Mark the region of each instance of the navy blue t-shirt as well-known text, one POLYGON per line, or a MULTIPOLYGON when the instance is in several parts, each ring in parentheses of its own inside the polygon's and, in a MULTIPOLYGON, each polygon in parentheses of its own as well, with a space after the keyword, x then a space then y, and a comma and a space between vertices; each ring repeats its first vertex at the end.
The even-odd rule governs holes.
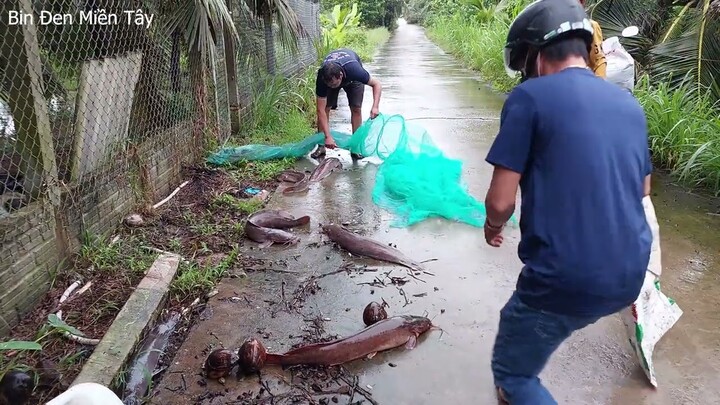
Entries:
MULTIPOLYGON (((355 52, 349 49, 343 48, 330 52, 323 62, 323 65, 327 63, 335 63, 341 66, 344 73, 344 77, 340 87, 344 87, 351 82, 359 82, 367 85, 370 79, 370 74, 365 70, 359 57, 355 52)), ((318 69, 318 74, 316 80, 316 88, 315 92, 317 97, 327 97, 327 93, 329 88, 320 77, 320 72, 318 69)))
POLYGON ((521 240, 518 250, 519 257, 524 264, 515 289, 525 305, 551 312, 577 316, 605 316, 628 306, 638 297, 649 260, 652 237, 643 209, 644 179, 652 170, 648 145, 647 124, 643 109, 630 93, 582 68, 569 68, 555 74, 532 79, 517 86, 509 95, 502 110, 500 130, 485 161, 521 174, 521 240))

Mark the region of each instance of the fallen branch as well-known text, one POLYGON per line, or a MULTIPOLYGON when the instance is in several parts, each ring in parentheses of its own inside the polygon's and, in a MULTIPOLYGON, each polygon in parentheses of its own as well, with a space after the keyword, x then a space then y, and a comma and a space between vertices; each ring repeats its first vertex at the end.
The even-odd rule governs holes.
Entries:
POLYGON ((410 304, 412 302, 410 301, 409 301, 405 292, 401 287, 397 286, 396 287, 400 294, 404 298, 405 302, 403 306, 404 307, 410 304))
POLYGON ((281 286, 281 293, 282 301, 285 307, 289 310, 289 305, 286 299, 285 290, 285 286, 286 282, 283 280, 282 279, 281 286))
POLYGON ((316 276, 311 276, 311 277, 308 281, 316 280, 329 276, 345 272, 350 273, 348 272, 352 271, 345 266, 341 266, 339 269, 331 272, 326 273, 316 276))
MULTIPOLYGON (((100 339, 96 339, 88 338, 80 336, 73 334, 68 331, 63 331, 62 334, 65 338, 78 343, 86 345, 97 345, 100 343, 100 339)), ((80 285, 81 281, 77 281, 72 284, 65 291, 61 297, 57 306, 58 309, 64 303, 69 300, 70 294, 80 285)), ((81 289, 74 297, 78 296, 88 288, 89 288, 90 281, 86 286, 81 289)), ((58 310, 55 314, 58 318, 58 319, 62 321, 62 310, 58 310)))
POLYGON ((74 290, 80 286, 81 282, 81 280, 77 280, 68 287, 61 296, 59 300, 59 304, 61 304, 67 300, 70 295, 74 290))
POLYGON ((357 390, 359 379, 357 376, 353 376, 353 383, 351 387, 351 393, 350 398, 348 402, 350 404, 352 404, 355 394, 357 391, 357 390))
POLYGON ((169 201, 171 199, 184 187, 189 183, 189 181, 185 181, 179 186, 169 195, 164 199, 154 205, 153 206, 154 210, 158 208, 169 201))
MULTIPOLYGON (((347 376, 341 375, 338 377, 348 385, 352 387, 354 392, 356 391, 364 397, 369 402, 374 405, 380 405, 377 401, 372 398, 372 393, 366 390, 357 384, 357 378, 358 377, 354 376, 354 381, 352 385, 349 380, 348 382, 347 376)), ((348 370, 343 367, 343 370, 346 371, 348 370)))
MULTIPOLYGON (((92 283, 93 282, 89 281, 71 297, 67 298, 64 293, 59 302, 53 310, 52 312, 56 312, 56 313, 60 310, 62 306, 66 305, 71 302, 91 287, 92 283)), ((72 287, 75 286, 77 282, 70 286, 72 287)), ((71 288, 68 288, 67 292, 71 288)))
POLYGON ((200 301, 199 296, 198 298, 194 298, 196 299, 186 308, 183 308, 181 312, 182 317, 183 316, 189 311, 197 305, 200 301))
POLYGON ((247 272, 267 271, 271 271, 280 273, 289 274, 300 274, 300 272, 294 271, 282 270, 280 269, 260 267, 246 267, 244 270, 247 272))
POLYGON ((101 339, 97 339, 87 338, 75 335, 67 331, 64 331, 63 334, 66 338, 77 343, 85 345, 90 345, 95 346, 99 344, 101 339))
POLYGON ((426 281, 420 278, 415 275, 414 271, 408 269, 407 272, 409 276, 416 280, 420 281, 424 283, 426 283, 426 281))

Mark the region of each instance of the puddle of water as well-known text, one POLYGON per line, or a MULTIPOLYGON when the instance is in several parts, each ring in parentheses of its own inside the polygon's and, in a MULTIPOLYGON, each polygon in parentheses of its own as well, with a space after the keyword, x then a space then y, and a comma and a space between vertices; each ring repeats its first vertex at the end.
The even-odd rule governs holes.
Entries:
POLYGON ((180 318, 179 313, 172 313, 167 319, 157 324, 143 341, 137 353, 130 364, 130 373, 125 385, 123 403, 127 405, 139 405, 147 395, 150 386, 160 357, 167 347, 170 338, 180 318))

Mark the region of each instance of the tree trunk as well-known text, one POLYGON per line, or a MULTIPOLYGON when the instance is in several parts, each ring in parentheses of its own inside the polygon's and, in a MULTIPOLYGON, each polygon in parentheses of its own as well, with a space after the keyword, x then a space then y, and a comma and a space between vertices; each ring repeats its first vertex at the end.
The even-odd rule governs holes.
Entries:
POLYGON ((204 132, 207 122, 207 100, 206 79, 205 81, 206 71, 204 61, 200 51, 194 46, 192 46, 189 53, 189 60, 195 105, 195 115, 193 129, 193 136, 196 148, 195 152, 197 157, 202 153, 205 144, 204 139, 204 132))
POLYGON ((265 13, 263 16, 264 33, 265 41, 265 47, 267 70, 268 74, 274 75, 276 68, 275 47, 272 23, 272 15, 269 13, 265 13))
MULTIPOLYGON (((240 107, 237 80, 237 76, 236 55, 232 40, 232 36, 229 30, 225 27, 224 34, 224 48, 226 68, 227 85, 230 121, 231 127, 231 134, 237 134, 240 130, 240 122, 239 111, 240 107)), ((227 0, 227 5, 229 10, 232 10, 231 0, 227 0)))
POLYGON ((179 92, 181 89, 180 66, 180 44, 181 34, 179 30, 176 30, 172 35, 172 48, 170 58, 170 75, 172 90, 174 92, 179 92))

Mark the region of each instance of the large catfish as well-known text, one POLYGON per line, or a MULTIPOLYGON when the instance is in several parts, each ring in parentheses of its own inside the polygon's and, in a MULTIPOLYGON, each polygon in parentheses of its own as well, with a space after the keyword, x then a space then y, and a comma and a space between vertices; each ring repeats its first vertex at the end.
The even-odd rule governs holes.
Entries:
POLYGON ((357 256, 362 256, 396 264, 403 266, 415 271, 424 271, 423 267, 418 263, 410 259, 397 249, 364 236, 358 235, 352 232, 340 225, 332 224, 327 225, 322 225, 322 231, 333 241, 337 243, 340 247, 357 256))
POLYGON ((245 227, 245 233, 248 238, 259 243, 261 248, 268 247, 275 243, 288 245, 298 243, 300 239, 295 235, 283 229, 291 228, 308 224, 310 221, 310 216, 304 216, 297 218, 285 211, 279 210, 267 209, 258 211, 251 215, 246 222, 245 227))
POLYGON ((324 159, 312 172, 309 177, 309 182, 318 182, 322 180, 328 176, 337 169, 342 169, 342 165, 339 159, 334 157, 330 157, 324 159))
POLYGON ((309 365, 330 366, 343 364, 363 357, 372 358, 376 353, 402 346, 409 350, 416 347, 418 337, 434 327, 430 319, 420 316, 404 315, 384 319, 372 325, 353 335, 328 342, 311 344, 294 349, 282 354, 267 354, 265 363, 272 365, 290 366, 297 365, 309 365))

